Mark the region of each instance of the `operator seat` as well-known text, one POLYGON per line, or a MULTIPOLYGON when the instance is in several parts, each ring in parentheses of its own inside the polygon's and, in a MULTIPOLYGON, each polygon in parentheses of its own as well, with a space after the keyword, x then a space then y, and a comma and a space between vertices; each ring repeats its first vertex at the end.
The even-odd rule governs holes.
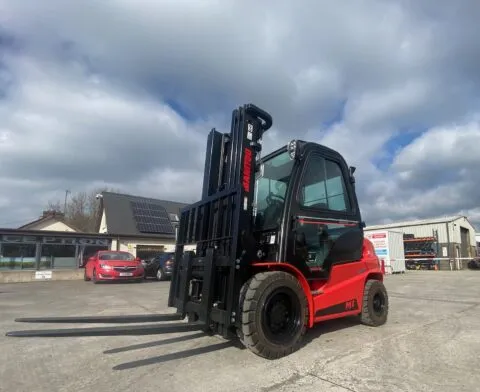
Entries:
POLYGON ((273 203, 267 206, 263 213, 263 227, 271 227, 278 226, 280 223, 284 206, 284 203, 279 200, 275 200, 273 203))

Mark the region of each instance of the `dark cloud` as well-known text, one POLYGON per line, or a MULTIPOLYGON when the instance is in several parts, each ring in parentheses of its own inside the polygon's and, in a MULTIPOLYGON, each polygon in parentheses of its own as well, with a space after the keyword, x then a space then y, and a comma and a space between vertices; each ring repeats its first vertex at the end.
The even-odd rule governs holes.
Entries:
POLYGON ((138 194, 193 201, 200 195, 206 135, 212 126, 227 132, 232 108, 250 101, 268 110, 274 116, 274 127, 266 135, 265 150, 276 148, 293 138, 312 139, 338 149, 357 170, 357 188, 365 217, 368 223, 464 212, 479 220, 475 146, 478 137, 479 77, 479 45, 476 32, 479 5, 474 1, 346 1, 337 3, 309 0, 299 7, 294 1, 188 1, 144 3, 84 1, 75 5, 58 0, 0 3, 0 49, 3 53, 0 65, 0 165, 2 169, 0 208, 5 222, 38 215, 49 198, 61 198, 65 189, 80 190, 102 184, 138 194), (410 130, 422 130, 422 137, 403 136, 410 130))

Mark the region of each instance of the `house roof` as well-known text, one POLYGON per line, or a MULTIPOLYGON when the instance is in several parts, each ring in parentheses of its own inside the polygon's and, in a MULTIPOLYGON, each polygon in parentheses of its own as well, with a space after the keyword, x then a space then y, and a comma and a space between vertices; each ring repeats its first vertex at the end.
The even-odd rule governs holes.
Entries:
POLYGON ((43 216, 36 220, 30 222, 26 224, 19 227, 18 230, 28 230, 33 229, 40 224, 52 221, 60 222, 74 231, 78 232, 79 230, 70 224, 66 224, 63 213, 52 211, 44 211, 43 216))
POLYGON ((457 220, 461 218, 466 218, 465 216, 459 215, 449 216, 428 219, 416 220, 409 221, 397 222, 386 224, 382 224, 367 226, 366 225, 365 230, 373 230, 382 229, 403 227, 425 225, 434 224, 449 223, 457 220))
MULTIPOLYGON (((175 235, 167 232, 153 233, 143 233, 138 229, 134 213, 132 206, 132 202, 143 202, 164 207, 168 214, 173 214, 179 216, 181 209, 189 204, 165 200, 156 199, 133 195, 124 194, 112 192, 103 192, 101 200, 101 212, 97 220, 96 232, 98 232, 100 228, 102 213, 104 210, 106 217, 108 234, 143 236, 151 238, 163 238, 174 239, 175 235)), ((177 223, 173 220, 173 216, 169 216, 170 223, 174 228, 177 223)))

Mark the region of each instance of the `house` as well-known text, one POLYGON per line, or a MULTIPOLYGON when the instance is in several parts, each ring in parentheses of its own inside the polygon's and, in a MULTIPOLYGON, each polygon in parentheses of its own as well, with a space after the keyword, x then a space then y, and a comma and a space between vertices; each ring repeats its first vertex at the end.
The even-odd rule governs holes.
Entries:
POLYGON ((179 221, 180 210, 187 205, 183 203, 112 192, 104 192, 97 196, 100 205, 96 228, 96 232, 107 234, 115 238, 112 242, 112 249, 128 251, 141 258, 147 258, 158 252, 174 250, 179 221))
POLYGON ((41 217, 16 229, 10 228, 0 228, 0 270, 18 270, 27 272, 31 274, 31 270, 44 270, 75 269, 84 264, 86 257, 99 250, 111 249, 112 238, 104 234, 84 233, 65 221, 63 213, 56 211, 44 211, 41 217))
POLYGON ((36 230, 47 231, 74 232, 80 231, 65 222, 64 215, 62 212, 54 211, 43 211, 42 216, 38 219, 34 221, 28 223, 18 228, 18 230, 31 230, 38 231, 36 230))

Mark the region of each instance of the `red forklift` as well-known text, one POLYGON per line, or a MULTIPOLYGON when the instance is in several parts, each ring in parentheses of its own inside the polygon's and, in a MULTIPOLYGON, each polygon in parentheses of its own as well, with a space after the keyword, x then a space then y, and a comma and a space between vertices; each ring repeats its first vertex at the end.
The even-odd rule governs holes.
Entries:
POLYGON ((143 335, 199 330, 229 339, 238 339, 255 354, 270 359, 283 357, 298 349, 306 331, 322 321, 349 316, 357 317, 360 323, 374 327, 383 325, 387 320, 389 305, 380 262, 371 243, 363 235, 364 226, 355 190, 354 167, 349 167, 340 153, 325 146, 296 139, 262 158, 262 135, 272 126, 272 116, 251 103, 233 110, 230 133, 222 133, 213 128, 208 136, 202 199, 182 210, 175 252, 175 262, 167 305, 176 311, 167 314, 71 317, 20 318, 17 322, 62 323, 128 323, 151 322, 146 325, 12 331, 5 335, 13 337, 33 337, 143 335), (195 251, 186 251, 185 246, 196 246, 195 251))

